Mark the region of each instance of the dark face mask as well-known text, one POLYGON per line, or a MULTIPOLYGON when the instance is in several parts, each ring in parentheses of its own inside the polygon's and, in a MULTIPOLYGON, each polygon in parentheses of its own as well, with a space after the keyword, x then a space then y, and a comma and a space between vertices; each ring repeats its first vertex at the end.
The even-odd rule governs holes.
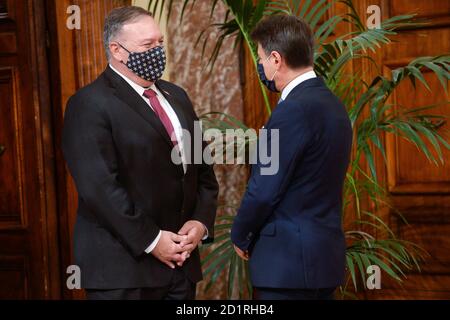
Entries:
POLYGON ((138 76, 146 81, 150 81, 154 82, 161 78, 165 69, 166 63, 166 57, 165 53, 164 48, 160 46, 152 48, 147 51, 143 52, 131 52, 124 47, 120 43, 119 45, 130 54, 126 65, 126 66, 138 76))
MULTIPOLYGON (((279 91, 276 87, 275 81, 273 79, 271 80, 267 79, 266 75, 265 74, 263 64, 259 63, 258 62, 257 68, 260 79, 263 84, 271 91, 275 92, 279 92, 279 91)), ((269 56, 267 59, 268 59, 271 57, 269 56)), ((274 73, 274 75, 273 78, 275 75, 274 73)))

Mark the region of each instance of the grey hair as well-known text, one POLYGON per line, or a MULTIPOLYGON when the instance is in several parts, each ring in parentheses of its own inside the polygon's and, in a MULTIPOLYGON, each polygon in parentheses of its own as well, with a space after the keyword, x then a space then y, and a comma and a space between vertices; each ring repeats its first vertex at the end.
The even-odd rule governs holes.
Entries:
POLYGON ((110 43, 114 40, 121 31, 124 25, 135 21, 139 18, 143 16, 148 16, 153 17, 152 13, 147 11, 141 7, 133 6, 126 6, 124 7, 116 8, 111 11, 106 18, 105 21, 103 36, 104 47, 105 49, 107 60, 110 61, 111 53, 109 47, 110 43))

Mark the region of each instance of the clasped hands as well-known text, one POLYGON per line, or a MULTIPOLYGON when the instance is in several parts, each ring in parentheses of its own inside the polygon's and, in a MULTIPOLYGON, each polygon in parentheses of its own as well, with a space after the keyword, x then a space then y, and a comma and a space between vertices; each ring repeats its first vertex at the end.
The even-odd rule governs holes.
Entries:
POLYGON ((205 226, 200 222, 195 220, 191 220, 186 222, 177 234, 169 231, 161 231, 161 236, 157 244, 152 253, 155 257, 168 266, 173 269, 176 267, 175 264, 181 267, 190 256, 191 252, 197 247, 204 236, 206 232, 205 226))

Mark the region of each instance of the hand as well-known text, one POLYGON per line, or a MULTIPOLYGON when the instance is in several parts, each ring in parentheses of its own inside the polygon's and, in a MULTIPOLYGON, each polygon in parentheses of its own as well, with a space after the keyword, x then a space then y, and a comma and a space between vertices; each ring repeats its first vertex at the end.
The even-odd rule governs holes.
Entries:
POLYGON ((155 257, 168 266, 173 269, 175 268, 174 262, 181 266, 187 258, 185 252, 190 252, 194 248, 192 244, 186 244, 181 246, 180 242, 186 242, 187 236, 180 235, 167 231, 161 231, 161 236, 156 246, 151 253, 155 257))
POLYGON ((233 245, 236 252, 241 259, 242 257, 242 259, 247 261, 249 258, 249 256, 248 251, 244 251, 240 249, 240 248, 235 245, 233 245))
POLYGON ((185 246, 192 245, 192 249, 184 251, 182 255, 185 260, 190 257, 190 253, 196 248, 204 236, 206 232, 205 227, 201 222, 194 220, 190 220, 185 223, 178 233, 178 235, 187 237, 183 241, 179 244, 184 248, 185 246))

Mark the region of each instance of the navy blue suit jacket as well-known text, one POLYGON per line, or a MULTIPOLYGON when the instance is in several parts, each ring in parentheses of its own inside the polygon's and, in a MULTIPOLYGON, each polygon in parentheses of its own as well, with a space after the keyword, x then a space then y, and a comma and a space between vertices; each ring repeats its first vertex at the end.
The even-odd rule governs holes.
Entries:
POLYGON ((341 222, 343 184, 350 158, 352 139, 352 129, 345 107, 326 86, 322 79, 315 78, 302 82, 290 92, 286 99, 277 106, 265 127, 269 132, 267 142, 259 140, 258 149, 267 143, 267 150, 271 150, 271 144, 275 142, 274 136, 269 133, 271 129, 279 129, 279 171, 274 175, 261 175, 261 169, 270 166, 258 160, 253 167, 247 190, 233 225, 231 235, 233 243, 243 250, 249 250, 250 256, 249 264, 252 283, 254 287, 279 288, 302 288, 309 289, 337 287, 343 283, 345 272, 345 240, 341 222))

